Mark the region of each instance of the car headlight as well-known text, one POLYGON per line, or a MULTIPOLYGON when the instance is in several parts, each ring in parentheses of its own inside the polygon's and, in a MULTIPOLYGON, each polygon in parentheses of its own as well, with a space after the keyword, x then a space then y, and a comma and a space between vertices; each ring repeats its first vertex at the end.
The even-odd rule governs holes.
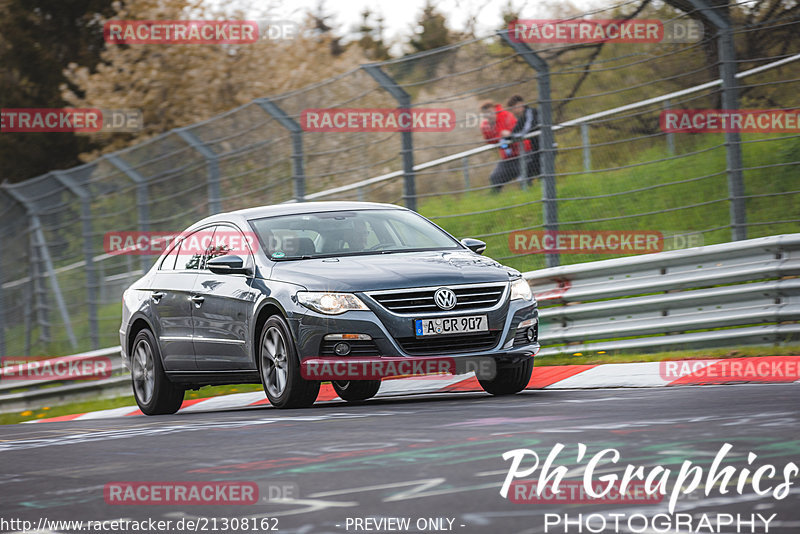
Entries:
POLYGON ((533 296, 531 289, 528 283, 525 279, 519 279, 511 282, 511 300, 522 299, 528 301, 532 300, 533 296))
POLYGON ((321 313, 335 315, 354 310, 369 310, 360 299, 353 294, 345 293, 317 292, 308 292, 302 291, 297 293, 299 303, 311 309, 321 313))

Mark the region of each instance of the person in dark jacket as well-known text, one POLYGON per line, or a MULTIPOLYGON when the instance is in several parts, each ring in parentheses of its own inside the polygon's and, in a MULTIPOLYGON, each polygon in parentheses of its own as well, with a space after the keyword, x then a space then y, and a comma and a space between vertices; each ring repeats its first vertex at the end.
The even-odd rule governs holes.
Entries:
MULTIPOLYGON (((490 183, 494 186, 492 191, 496 193, 502 189, 502 185, 516 178, 519 174, 519 143, 512 144, 507 141, 518 121, 513 114, 502 108, 502 106, 491 101, 485 101, 480 108, 482 120, 480 126, 483 137, 490 144, 500 144, 499 149, 501 160, 490 175, 490 183)), ((529 140, 524 142, 526 152, 530 150, 529 140)))
MULTIPOLYGON (((508 138, 509 141, 518 145, 520 140, 525 139, 528 134, 539 129, 539 122, 537 110, 527 105, 522 97, 518 95, 514 95, 507 101, 507 107, 516 118, 517 121, 508 138)), ((530 185, 533 179, 541 174, 540 167, 540 156, 539 151, 540 147, 539 136, 527 138, 528 147, 523 158, 525 162, 527 184, 530 185)))

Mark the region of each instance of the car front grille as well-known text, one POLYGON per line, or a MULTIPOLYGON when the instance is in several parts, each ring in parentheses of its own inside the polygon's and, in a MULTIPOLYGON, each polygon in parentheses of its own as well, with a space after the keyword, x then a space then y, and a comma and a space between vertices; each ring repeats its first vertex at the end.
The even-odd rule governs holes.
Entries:
POLYGON ((461 334, 450 336, 427 336, 419 338, 414 337, 398 338, 396 340, 404 352, 414 355, 424 355, 479 351, 492 349, 497 344, 500 331, 491 331, 483 333, 467 334, 461 334))
POLYGON ((321 345, 320 354, 322 356, 337 356, 334 350, 334 346, 339 343, 345 342, 350 346, 351 350, 347 357, 360 356, 380 356, 379 350, 373 340, 330 340, 326 341, 324 340, 321 345))
MULTIPOLYGON (((434 293, 439 288, 424 288, 426 289, 390 292, 370 293, 371 297, 386 309, 394 313, 407 314, 438 312, 445 312, 434 302, 434 293)), ((494 306, 500 301, 508 284, 500 283, 496 284, 461 286, 450 287, 455 293, 457 300, 456 306, 447 312, 489 308, 494 306)))

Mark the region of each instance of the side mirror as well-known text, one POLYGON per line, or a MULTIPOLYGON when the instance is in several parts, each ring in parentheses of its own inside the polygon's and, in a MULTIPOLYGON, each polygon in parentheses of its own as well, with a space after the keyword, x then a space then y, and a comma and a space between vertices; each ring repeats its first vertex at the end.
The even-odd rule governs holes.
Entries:
POLYGON ((481 254, 486 250, 486 243, 482 241, 476 239, 470 238, 465 238, 461 240, 461 244, 476 253, 481 254))
POLYGON ((219 274, 238 274, 253 275, 253 268, 249 266, 245 266, 245 262, 240 256, 234 255, 227 255, 210 259, 207 263, 207 267, 212 273, 219 274))

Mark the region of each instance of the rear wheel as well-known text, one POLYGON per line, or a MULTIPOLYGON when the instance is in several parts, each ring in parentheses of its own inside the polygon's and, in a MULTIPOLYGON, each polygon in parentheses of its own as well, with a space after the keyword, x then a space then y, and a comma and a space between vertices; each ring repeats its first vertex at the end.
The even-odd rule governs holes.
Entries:
POLYGON ((300 371, 300 364, 296 349, 287 324, 280 316, 272 316, 265 322, 260 339, 259 348, 259 368, 262 382, 266 394, 271 404, 278 408, 298 408, 311 406, 316 401, 320 386, 320 381, 309 381, 302 378, 300 371))
POLYGON ((511 364, 504 364, 498 361, 496 377, 490 380, 485 380, 479 379, 479 383, 485 391, 493 395, 508 395, 518 393, 526 388, 530 380, 532 374, 534 358, 527 358, 521 361, 511 364))
POLYGON ((184 398, 184 388, 170 382, 163 369, 159 348, 152 333, 147 328, 138 333, 134 340, 131 355, 131 369, 133 390, 135 399, 142 412, 147 415, 172 414, 178 411, 184 398))
POLYGON ((333 381, 332 384, 335 391, 339 397, 348 402, 361 401, 368 399, 376 395, 381 385, 381 380, 352 380, 350 381, 333 381))

